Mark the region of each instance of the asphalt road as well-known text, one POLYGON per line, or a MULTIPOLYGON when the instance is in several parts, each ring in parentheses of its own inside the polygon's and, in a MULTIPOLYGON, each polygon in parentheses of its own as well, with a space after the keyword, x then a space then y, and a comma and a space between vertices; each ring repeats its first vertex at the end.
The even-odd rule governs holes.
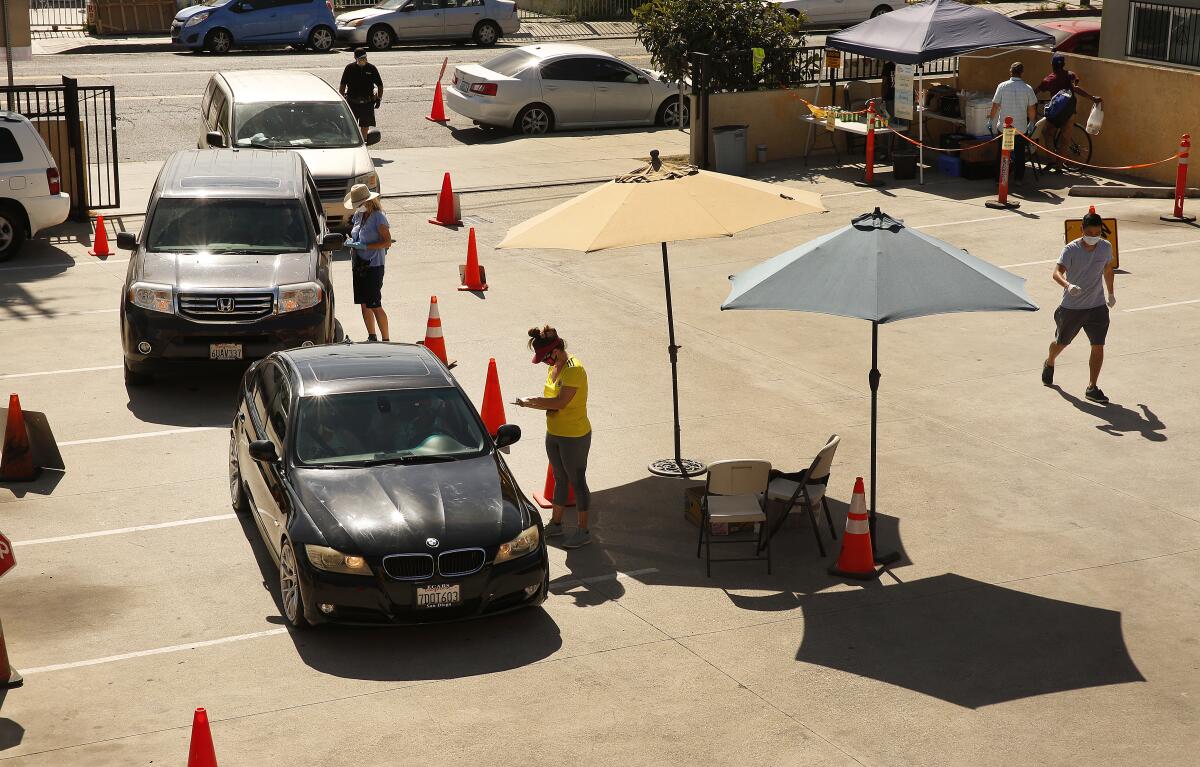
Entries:
MULTIPOLYGON (((342 70, 352 57, 344 49, 328 54, 298 53, 287 50, 236 51, 223 57, 185 52, 83 53, 41 56, 18 66, 16 81, 20 84, 58 82, 60 74, 78 78, 81 84, 112 84, 116 86, 120 160, 160 160, 176 149, 195 147, 199 127, 198 106, 205 85, 214 72, 236 70, 295 69, 311 71, 336 86, 342 70)), ((373 150, 454 145, 479 142, 495 136, 476 129, 456 130, 426 121, 442 59, 449 58, 449 66, 486 60, 502 50, 437 45, 403 48, 372 54, 370 60, 379 68, 385 84, 385 98, 376 115, 384 138, 373 150)), ((614 53, 637 66, 650 67, 649 53, 635 40, 595 40, 586 44, 614 53)))

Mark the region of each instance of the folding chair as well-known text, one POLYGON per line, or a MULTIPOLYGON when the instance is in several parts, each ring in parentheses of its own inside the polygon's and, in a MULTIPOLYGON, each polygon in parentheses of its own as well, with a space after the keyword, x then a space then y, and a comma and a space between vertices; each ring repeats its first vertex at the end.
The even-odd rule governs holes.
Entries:
POLYGON ((825 445, 818 453, 808 468, 799 472, 791 473, 773 472, 766 495, 767 500, 780 501, 787 504, 783 514, 784 519, 798 503, 805 509, 809 517, 821 557, 826 554, 819 531, 815 511, 817 502, 822 505, 832 539, 836 541, 836 535, 826 497, 826 490, 835 453, 841 438, 835 434, 830 436, 825 445))
POLYGON ((696 557, 700 557, 702 547, 706 553, 706 575, 711 578, 712 544, 740 544, 755 543, 756 555, 752 557, 722 558, 714 561, 761 561, 759 554, 765 546, 768 575, 772 572, 771 550, 763 499, 768 488, 771 470, 771 462, 760 460, 726 460, 709 464, 704 495, 701 501, 701 520, 696 557), (745 523, 758 523, 758 534, 754 539, 740 538, 730 540, 712 541, 712 527, 714 523, 734 524, 745 523))

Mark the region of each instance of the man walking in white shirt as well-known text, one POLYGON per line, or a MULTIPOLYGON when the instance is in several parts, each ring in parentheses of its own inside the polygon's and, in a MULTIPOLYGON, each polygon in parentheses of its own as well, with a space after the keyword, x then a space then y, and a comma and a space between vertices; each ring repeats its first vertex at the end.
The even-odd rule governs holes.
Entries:
POLYGON ((1012 117, 1012 126, 1016 132, 1014 147, 1011 153, 1013 176, 1018 183, 1023 183, 1026 160, 1026 144, 1025 137, 1031 133, 1035 124, 1037 97, 1032 87, 1022 79, 1023 65, 1019 62, 1014 62, 1010 67, 1011 78, 998 85, 992 103, 988 124, 988 132, 999 131, 1005 127, 1005 118, 1012 117))

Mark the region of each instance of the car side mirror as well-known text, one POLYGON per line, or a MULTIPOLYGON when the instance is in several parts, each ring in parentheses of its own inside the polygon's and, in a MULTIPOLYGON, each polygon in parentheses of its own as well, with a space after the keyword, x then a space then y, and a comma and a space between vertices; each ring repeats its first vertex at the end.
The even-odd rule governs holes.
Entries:
POLYGON ((322 237, 321 244, 321 250, 325 252, 331 252, 340 250, 344 247, 346 239, 345 235, 340 233, 327 233, 322 237))
POLYGON ((649 84, 649 79, 644 76, 638 76, 636 83, 645 85, 649 84))
POLYGON ((503 448, 512 445, 520 440, 522 433, 520 427, 515 424, 504 424, 499 427, 495 439, 495 444, 496 448, 503 448))
POLYGON ((275 447, 274 443, 269 440, 256 440, 249 443, 248 450, 250 456, 255 460, 264 463, 274 463, 278 461, 279 457, 275 447))
POLYGON ((400 11, 406 13, 415 11, 416 7, 414 3, 409 3, 401 8, 400 11))
POLYGON ((378 143, 382 137, 380 130, 375 127, 368 128, 365 142, 368 147, 378 143))
POLYGON ((214 148, 220 148, 224 146, 224 136, 218 131, 209 131, 206 135, 206 142, 209 147, 214 148))
POLYGON ((118 249, 129 251, 136 250, 137 244, 136 235, 130 232, 121 231, 117 235, 116 241, 118 249))

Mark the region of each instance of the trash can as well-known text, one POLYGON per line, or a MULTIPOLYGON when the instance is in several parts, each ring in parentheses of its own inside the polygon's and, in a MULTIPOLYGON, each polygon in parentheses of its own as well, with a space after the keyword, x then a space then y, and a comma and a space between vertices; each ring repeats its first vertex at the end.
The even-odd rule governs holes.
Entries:
POLYGON ((712 132, 713 136, 715 155, 715 171, 729 175, 744 176, 746 172, 747 132, 748 125, 729 125, 714 128, 712 132))
POLYGON ((893 177, 898 180, 908 180, 916 178, 917 174, 918 154, 915 150, 907 149, 897 149, 893 154, 893 177))

